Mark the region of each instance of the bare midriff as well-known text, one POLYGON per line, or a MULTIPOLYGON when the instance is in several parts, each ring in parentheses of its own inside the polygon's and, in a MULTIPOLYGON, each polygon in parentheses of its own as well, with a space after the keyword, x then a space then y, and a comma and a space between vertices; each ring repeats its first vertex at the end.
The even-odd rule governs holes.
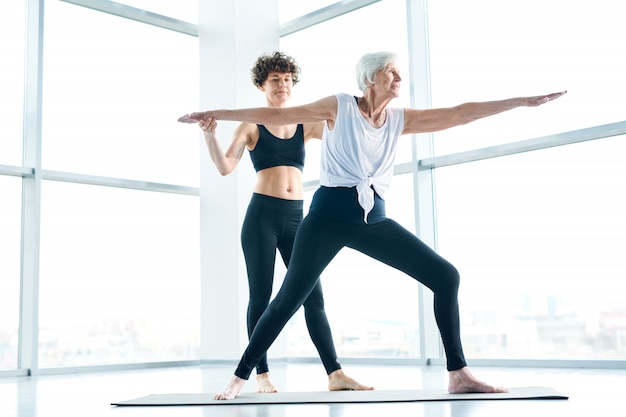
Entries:
POLYGON ((276 167, 267 168, 257 172, 257 181, 253 190, 256 193, 278 198, 289 200, 303 200, 302 172, 297 168, 292 166, 278 166, 276 167))

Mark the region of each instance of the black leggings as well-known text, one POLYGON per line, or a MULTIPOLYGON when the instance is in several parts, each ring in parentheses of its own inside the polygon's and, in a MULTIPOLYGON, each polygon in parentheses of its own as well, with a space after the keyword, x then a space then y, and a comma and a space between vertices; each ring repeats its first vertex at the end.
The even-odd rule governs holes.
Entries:
MULTIPOLYGON (((276 248, 280 253, 286 267, 290 262, 296 231, 302 221, 303 211, 303 200, 286 200, 254 193, 251 199, 241 230, 241 240, 247 271, 249 286, 249 302, 247 312, 247 321, 248 335, 251 336, 259 319, 269 304, 272 292, 276 253, 276 248)), ((328 374, 341 368, 338 362, 330 327, 325 312, 322 288, 319 280, 315 280, 313 287, 307 290, 308 298, 303 299, 298 306, 304 304, 305 319, 310 336, 318 352, 328 374)), ((265 349, 255 362, 258 374, 268 372, 269 369, 265 349)))
POLYGON ((319 276, 340 249, 347 246, 402 271, 430 288, 434 294, 434 311, 447 359, 447 370, 458 370, 466 365, 461 343, 458 301, 459 274, 456 268, 410 232, 391 219, 368 224, 348 223, 310 212, 298 228, 291 261, 282 287, 257 324, 235 373, 239 378, 248 379, 251 372, 291 317, 319 284, 319 276))

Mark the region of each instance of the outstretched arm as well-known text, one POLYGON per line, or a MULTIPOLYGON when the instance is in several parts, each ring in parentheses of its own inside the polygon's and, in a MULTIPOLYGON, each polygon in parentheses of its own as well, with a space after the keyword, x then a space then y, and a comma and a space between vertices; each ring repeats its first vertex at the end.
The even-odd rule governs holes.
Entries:
POLYGON ((311 123, 330 120, 334 120, 336 114, 337 104, 337 100, 335 96, 330 96, 309 104, 291 107, 278 108, 276 107, 267 107, 240 109, 213 110, 188 114, 179 118, 178 121, 185 123, 193 123, 211 118, 218 120, 240 121, 257 124, 276 125, 286 125, 302 123, 311 123))
POLYGON ((429 109, 425 110, 411 109, 404 109, 404 116, 405 120, 403 134, 408 134, 430 132, 438 131, 469 123, 479 119, 498 114, 519 107, 535 107, 556 99, 566 93, 566 91, 551 94, 538 96, 513 98, 497 101, 466 103, 451 108, 429 109))

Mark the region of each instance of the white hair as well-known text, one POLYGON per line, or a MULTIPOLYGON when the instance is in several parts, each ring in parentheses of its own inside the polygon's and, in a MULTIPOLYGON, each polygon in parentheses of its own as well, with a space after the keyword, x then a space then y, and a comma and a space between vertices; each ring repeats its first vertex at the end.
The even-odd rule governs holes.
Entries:
POLYGON ((385 51, 381 51, 381 52, 367 53, 360 58, 356 65, 355 72, 356 78, 360 91, 364 92, 369 86, 375 82, 375 78, 376 72, 385 68, 390 63, 398 60, 399 58, 397 53, 385 51))

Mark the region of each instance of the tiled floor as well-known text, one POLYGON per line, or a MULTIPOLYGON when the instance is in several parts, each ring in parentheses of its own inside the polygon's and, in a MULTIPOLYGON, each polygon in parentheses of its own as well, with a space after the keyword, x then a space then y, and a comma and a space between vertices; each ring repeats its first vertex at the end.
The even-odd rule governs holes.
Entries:
MULTIPOLYGON (((464 401, 366 404, 254 405, 141 407, 114 407, 109 403, 160 393, 191 393, 206 392, 208 396, 221 389, 230 378, 234 367, 229 365, 171 368, 87 374, 0 378, 0 417, 7 417, 149 417, 172 416, 179 417, 202 416, 247 417, 394 417, 399 416, 456 417, 541 417, 545 416, 564 417, 588 416, 607 417, 626 415, 626 370, 558 369, 532 368, 472 368, 474 375, 493 384, 512 387, 533 386, 547 386, 569 396, 569 400, 464 401)), ((445 389, 447 382, 445 370, 441 367, 383 366, 350 365, 344 365, 345 372, 364 383, 373 385, 378 389, 445 389)), ((272 379, 282 391, 317 391, 326 389, 326 377, 320 364, 272 364, 272 379)), ((254 390, 254 379, 245 386, 244 391, 254 390)))

